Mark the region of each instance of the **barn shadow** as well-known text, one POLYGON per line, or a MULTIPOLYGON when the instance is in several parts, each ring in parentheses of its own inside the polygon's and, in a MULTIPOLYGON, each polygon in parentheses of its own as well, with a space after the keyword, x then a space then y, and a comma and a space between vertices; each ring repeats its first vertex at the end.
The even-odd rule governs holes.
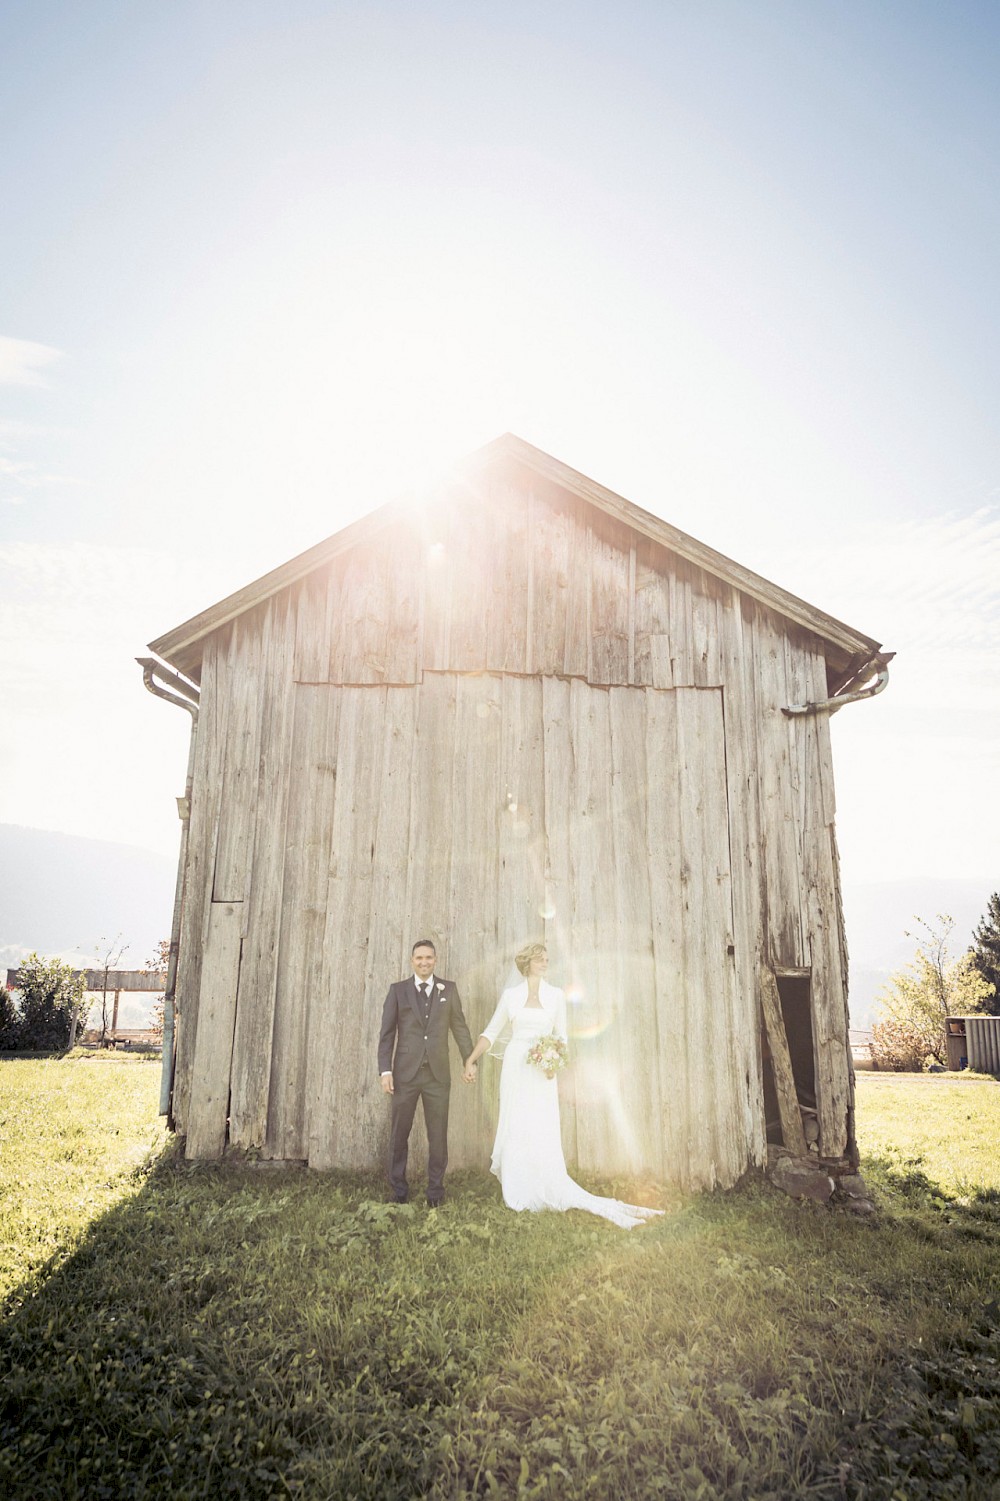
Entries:
MULTIPOLYGON (((496 1182, 485 1170, 466 1169, 449 1176, 449 1203, 443 1211, 387 1203, 384 1176, 231 1161, 216 1166, 184 1162, 181 1142, 174 1138, 143 1173, 136 1192, 94 1221, 75 1251, 11 1292, 0 1312, 0 1495, 37 1501, 96 1496, 414 1495, 420 1491, 429 1414, 459 1413, 462 1389, 485 1360, 455 1287, 464 1267, 489 1251, 495 1223, 509 1217, 496 1182), (376 1484, 360 1470, 329 1493, 320 1484, 372 1430, 393 1438, 376 1484)), ((572 1262, 623 1233, 601 1221, 598 1243, 579 1215, 572 1262)), ((531 1317, 532 1295, 519 1273, 515 1283, 523 1317, 531 1317)), ((530 1242, 531 1226, 517 1225, 518 1242, 530 1242)))
MULTIPOLYGON (((398 1496, 421 1494, 436 1458, 427 1435, 460 1431, 525 1332, 560 1306, 560 1287, 578 1291, 639 1248, 714 1262, 726 1246, 737 1246, 748 1219, 784 1237, 789 1256, 809 1261, 834 1231, 829 1212, 800 1209, 761 1185, 678 1202, 675 1213, 635 1239, 585 1215, 511 1218, 490 1175, 469 1169, 453 1175, 450 1206, 440 1213, 385 1203, 382 1176, 184 1164, 171 1143, 131 1197, 95 1221, 73 1256, 6 1300, 0 1333, 0 1489, 11 1498, 251 1496, 344 1494, 398 1496), (460 1289, 481 1265, 497 1310, 496 1328, 470 1327, 460 1289), (495 1248, 501 1240, 512 1265, 501 1264, 495 1248), (322 1478, 333 1475, 339 1488, 324 1490, 322 1478)), ((1000 1194, 986 1192, 948 1208, 958 1234, 1000 1237, 1000 1194)), ((905 1202, 944 1201, 943 1191, 923 1174, 893 1180, 905 1202)), ((927 1240, 923 1220, 896 1218, 891 1232, 916 1249, 927 1240)), ((879 1228, 845 1221, 839 1233, 866 1238, 879 1228)))

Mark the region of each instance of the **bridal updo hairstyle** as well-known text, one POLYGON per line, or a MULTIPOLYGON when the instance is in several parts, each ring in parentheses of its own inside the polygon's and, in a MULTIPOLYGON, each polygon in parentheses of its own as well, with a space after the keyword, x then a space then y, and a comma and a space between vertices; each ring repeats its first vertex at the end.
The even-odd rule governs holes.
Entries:
POLYGON ((547 946, 540 942, 533 942, 526 945, 515 955, 514 962, 521 975, 528 976, 531 962, 534 959, 541 957, 547 953, 547 946))

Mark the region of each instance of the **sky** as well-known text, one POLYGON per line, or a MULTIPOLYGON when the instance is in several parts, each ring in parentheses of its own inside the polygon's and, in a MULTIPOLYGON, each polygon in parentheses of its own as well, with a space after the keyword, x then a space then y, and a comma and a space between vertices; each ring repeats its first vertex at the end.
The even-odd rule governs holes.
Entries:
POLYGON ((916 0, 615 0, 615 4, 392 0, 172 0, 169 5, 4 0, 0 19, 0 820, 176 853, 189 717, 145 693, 134 659, 153 638, 384 501, 416 488, 504 430, 519 435, 898 652, 886 693, 833 719, 844 883, 981 881, 984 899, 1000 886, 1000 147, 1000 6, 916 0))

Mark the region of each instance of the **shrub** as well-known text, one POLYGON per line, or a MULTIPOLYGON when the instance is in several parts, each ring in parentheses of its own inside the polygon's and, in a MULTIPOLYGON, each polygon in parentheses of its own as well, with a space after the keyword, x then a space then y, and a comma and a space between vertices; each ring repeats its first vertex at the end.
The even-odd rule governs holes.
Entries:
POLYGON ((0 1050, 12 1050, 17 1048, 21 1022, 20 1014, 11 991, 5 985, 0 987, 0 1050))
POLYGON ((936 1057, 937 1035, 930 1033, 915 1020, 889 1016, 872 1024, 870 1050, 876 1068, 887 1071, 920 1071, 928 1057, 936 1057))
POLYGON ((74 972, 70 966, 57 959, 46 960, 33 952, 19 969, 16 1002, 11 1003, 12 1017, 4 1029, 1 1046, 8 1049, 60 1051, 69 1045, 74 1019, 83 1004, 85 976, 74 972))

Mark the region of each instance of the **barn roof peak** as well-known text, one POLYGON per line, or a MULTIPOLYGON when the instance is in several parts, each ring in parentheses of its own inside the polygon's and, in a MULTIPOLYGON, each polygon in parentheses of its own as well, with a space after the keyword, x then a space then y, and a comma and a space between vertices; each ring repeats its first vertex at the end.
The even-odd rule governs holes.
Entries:
MULTIPOLYGON (((879 643, 783 589, 510 432, 505 432, 455 465, 450 478, 468 479, 497 467, 530 472, 602 512, 818 636, 840 667, 871 660, 879 650, 879 643)), ((383 529, 405 518, 410 497, 389 501, 151 642, 150 649, 182 671, 189 671, 200 642, 216 630, 346 551, 369 541, 383 529)))

